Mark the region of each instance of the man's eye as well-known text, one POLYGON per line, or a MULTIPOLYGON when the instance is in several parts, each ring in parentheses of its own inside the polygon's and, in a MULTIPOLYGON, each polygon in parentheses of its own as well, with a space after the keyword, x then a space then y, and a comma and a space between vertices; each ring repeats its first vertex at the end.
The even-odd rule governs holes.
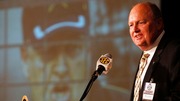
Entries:
POLYGON ((144 21, 140 21, 139 24, 144 24, 146 22, 144 21))
POLYGON ((131 25, 133 24, 129 24, 129 27, 133 26, 131 25))

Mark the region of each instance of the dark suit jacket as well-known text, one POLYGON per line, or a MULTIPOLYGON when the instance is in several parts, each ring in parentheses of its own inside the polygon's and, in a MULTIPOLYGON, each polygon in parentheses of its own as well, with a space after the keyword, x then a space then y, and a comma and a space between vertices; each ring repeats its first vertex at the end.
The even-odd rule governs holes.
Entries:
MULTIPOLYGON (((170 39, 165 33, 158 46, 152 59, 148 68, 142 85, 142 89, 140 91, 140 100, 138 101, 142 101, 142 98, 144 87, 146 82, 150 82, 151 79, 153 79, 153 83, 156 83, 156 86, 153 101, 180 101, 180 39, 170 39)), ((134 93, 133 94, 134 88, 134 83, 131 95, 130 101, 133 101, 133 97, 134 93)), ((135 82, 135 79, 134 80, 135 82)))

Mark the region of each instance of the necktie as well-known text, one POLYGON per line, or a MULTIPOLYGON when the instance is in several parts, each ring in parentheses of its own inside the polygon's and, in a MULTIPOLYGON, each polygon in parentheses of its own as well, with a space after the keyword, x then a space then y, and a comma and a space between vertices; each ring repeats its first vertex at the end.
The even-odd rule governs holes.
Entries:
POLYGON ((142 83, 141 78, 141 76, 145 66, 146 66, 147 62, 147 58, 149 57, 149 54, 144 54, 141 59, 140 64, 140 66, 138 67, 140 67, 136 77, 135 85, 134 94, 134 101, 138 101, 139 95, 139 91, 141 87, 141 81, 142 83))

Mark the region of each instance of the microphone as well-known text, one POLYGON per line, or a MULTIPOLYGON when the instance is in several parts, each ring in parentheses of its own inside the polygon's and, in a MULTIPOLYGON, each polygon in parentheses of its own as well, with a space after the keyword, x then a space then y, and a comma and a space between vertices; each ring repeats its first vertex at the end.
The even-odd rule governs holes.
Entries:
POLYGON ((83 94, 80 99, 80 101, 83 101, 84 97, 85 98, 93 84, 93 83, 98 77, 98 76, 102 74, 102 73, 107 74, 108 72, 112 67, 112 55, 108 53, 107 53, 103 55, 101 55, 101 57, 97 60, 96 67, 96 72, 95 70, 91 78, 91 79, 88 84, 83 94))
POLYGON ((96 64, 96 72, 99 74, 97 75, 101 75, 103 72, 103 74, 107 74, 112 67, 112 55, 109 53, 105 53, 107 54, 101 55, 101 56, 98 60, 96 64))
POLYGON ((22 98, 22 101, 28 101, 28 99, 26 95, 25 94, 22 98))

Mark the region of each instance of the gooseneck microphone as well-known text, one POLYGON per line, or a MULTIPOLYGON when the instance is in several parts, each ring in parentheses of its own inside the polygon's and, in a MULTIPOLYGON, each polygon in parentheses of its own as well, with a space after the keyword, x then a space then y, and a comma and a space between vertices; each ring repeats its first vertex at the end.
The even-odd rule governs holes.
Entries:
POLYGON ((112 55, 108 53, 107 53, 103 55, 101 55, 101 56, 97 61, 96 65, 96 69, 92 75, 91 79, 88 84, 80 100, 80 101, 84 101, 83 100, 86 96, 88 93, 90 89, 93 84, 93 83, 98 77, 100 75, 103 73, 103 74, 107 74, 108 72, 112 67, 112 55))
POLYGON ((96 70, 99 74, 100 76, 102 72, 105 74, 109 73, 108 72, 112 67, 112 55, 108 53, 104 54, 106 55, 101 55, 101 56, 98 60, 96 64, 96 70))
POLYGON ((22 98, 22 101, 28 101, 28 99, 26 95, 25 94, 22 98))

